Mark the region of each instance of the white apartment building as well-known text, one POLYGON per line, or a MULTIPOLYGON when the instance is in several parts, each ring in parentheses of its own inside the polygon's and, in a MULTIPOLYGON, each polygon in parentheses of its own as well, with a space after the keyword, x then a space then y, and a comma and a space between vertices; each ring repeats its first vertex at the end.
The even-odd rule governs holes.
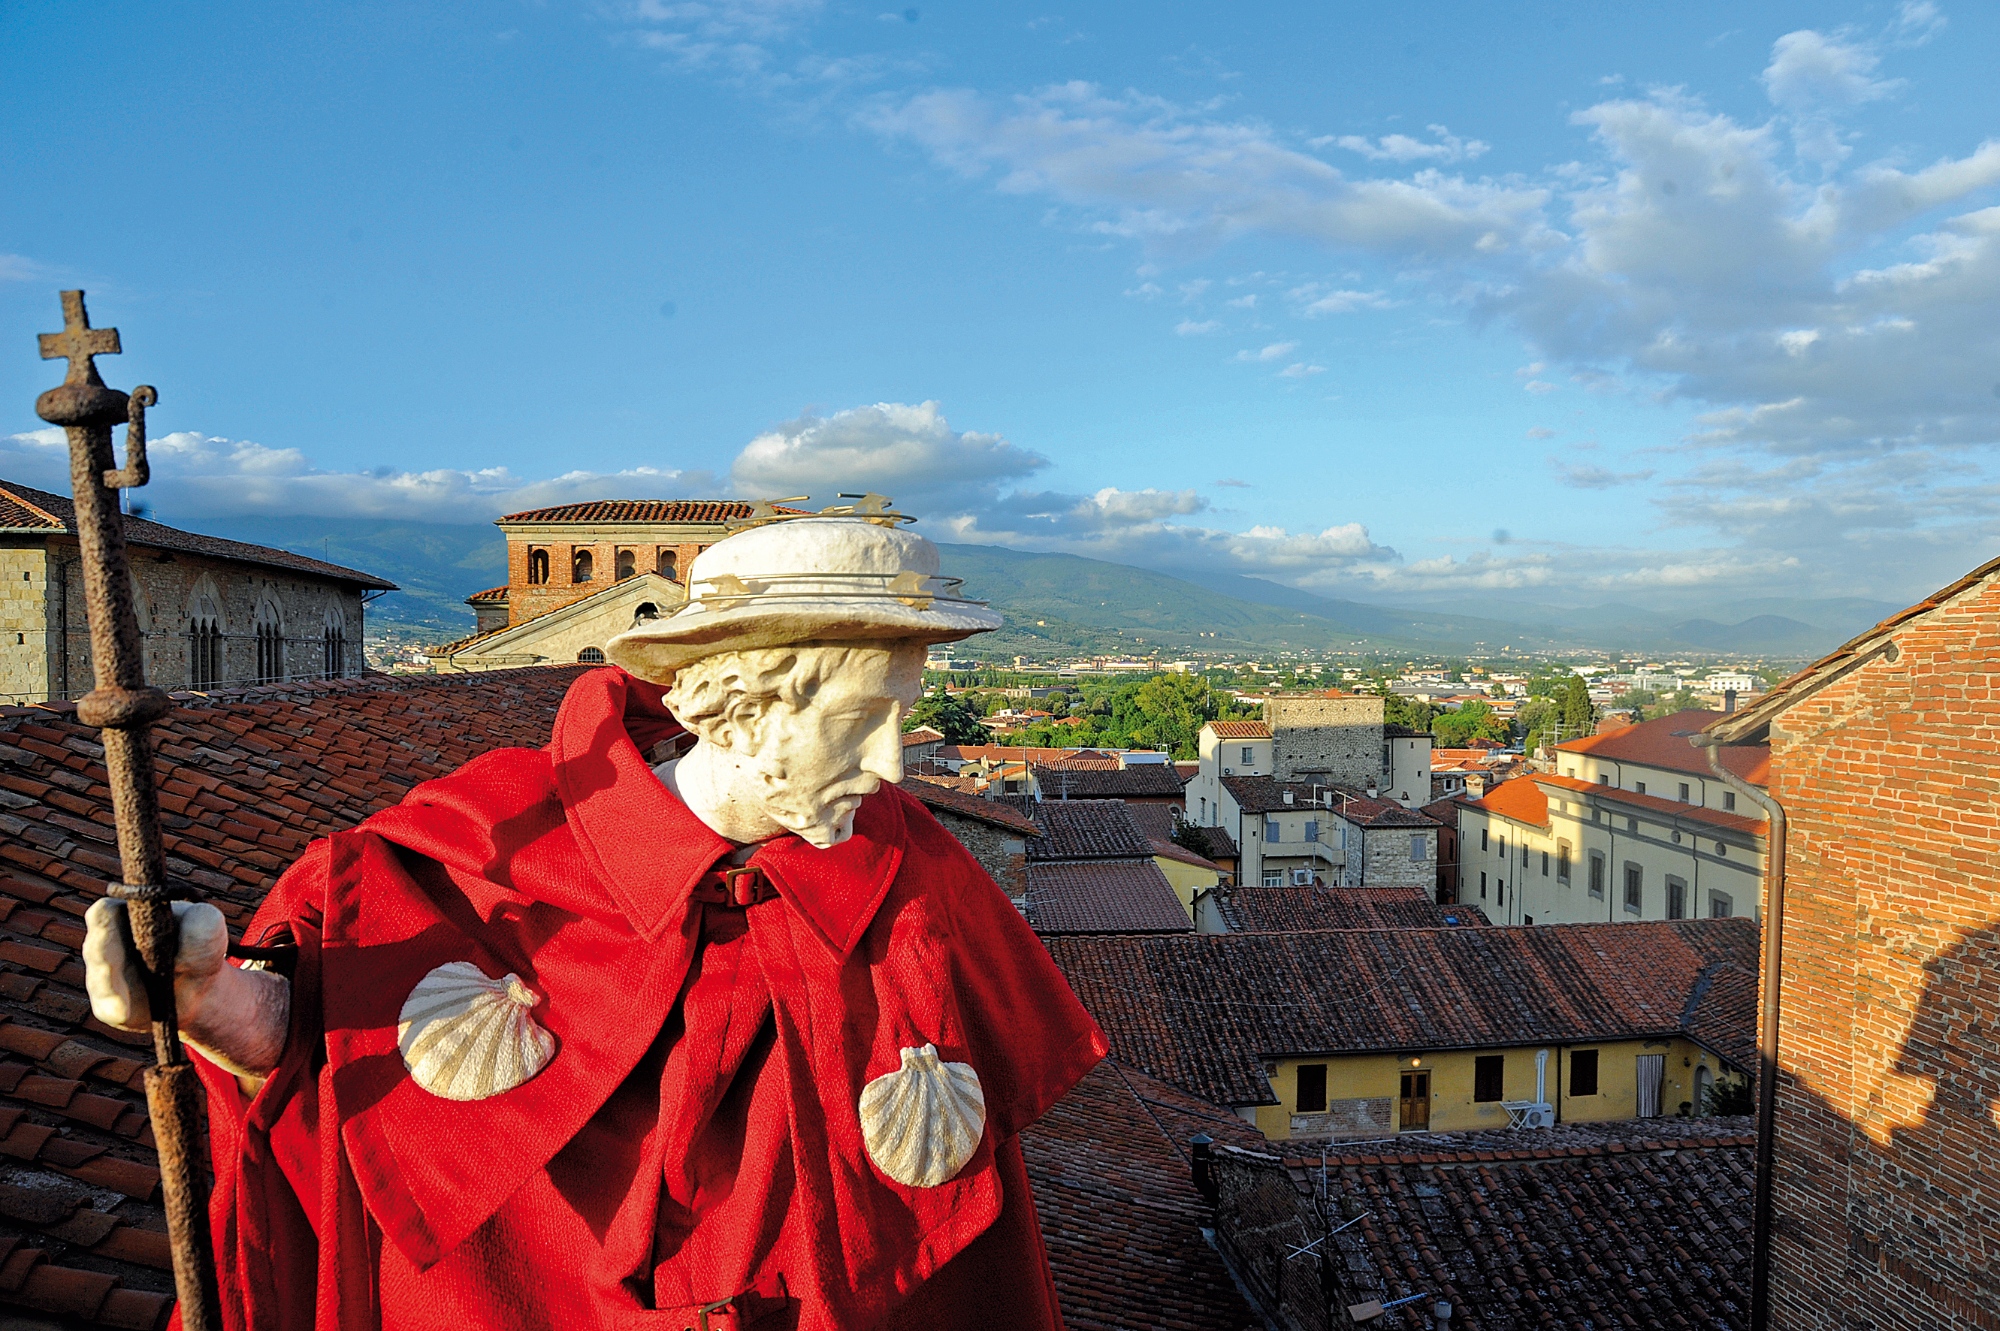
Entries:
POLYGON ((1217 721, 1204 726, 1198 741, 1198 771, 1185 788, 1186 818, 1195 824, 1225 828, 1239 847, 1239 883, 1272 885, 1318 883, 1349 886, 1436 886, 1437 822, 1413 807, 1429 801, 1429 735, 1381 724, 1380 699, 1329 699, 1334 702, 1373 702, 1373 724, 1367 721, 1367 707, 1342 709, 1339 716, 1303 697, 1274 699, 1266 708, 1278 721, 1217 721))
MULTIPOLYGON (((1695 710, 1555 746, 1553 772, 1537 772, 1505 783, 1460 810, 1459 900, 1481 906, 1496 924, 1542 924, 1757 915, 1766 848, 1763 814, 1709 770, 1705 753, 1687 742, 1718 714, 1695 710)), ((1744 746, 1723 749, 1731 773, 1760 788, 1767 782, 1768 750, 1744 746)))

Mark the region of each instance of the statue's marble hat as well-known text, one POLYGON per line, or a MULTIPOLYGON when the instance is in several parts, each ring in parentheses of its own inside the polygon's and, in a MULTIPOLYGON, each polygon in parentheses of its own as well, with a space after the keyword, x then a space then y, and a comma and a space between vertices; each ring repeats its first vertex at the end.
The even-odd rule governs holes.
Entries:
POLYGON ((879 517, 815 515, 765 523, 730 536, 698 554, 688 573, 689 603, 668 617, 642 622, 607 643, 607 659, 638 677, 665 685, 683 665, 721 652, 819 642, 913 641, 929 644, 956 640, 1000 627, 1002 618, 985 603, 961 596, 961 580, 939 576, 940 556, 934 543, 879 517))

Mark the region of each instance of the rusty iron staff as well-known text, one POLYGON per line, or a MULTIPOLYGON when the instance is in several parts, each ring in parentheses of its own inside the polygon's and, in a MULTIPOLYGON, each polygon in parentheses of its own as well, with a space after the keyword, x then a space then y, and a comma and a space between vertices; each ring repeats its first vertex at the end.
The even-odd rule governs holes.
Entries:
POLYGON ((180 936, 167 885, 149 727, 174 705, 163 691, 146 684, 120 505, 120 490, 147 484, 144 412, 158 400, 154 388, 141 385, 129 395, 104 385, 92 358, 122 351, 116 329, 91 329, 81 290, 62 292, 64 331, 40 336, 41 356, 69 359, 66 381, 37 398, 37 414, 67 433, 95 688, 78 702, 78 719, 101 730, 124 881, 108 888, 125 902, 150 1006, 156 1064, 144 1076, 156 1143, 184 1331, 222 1331, 200 1153, 200 1082, 179 1038, 172 983, 180 936), (127 422, 127 465, 117 469, 112 444, 113 426, 127 422))

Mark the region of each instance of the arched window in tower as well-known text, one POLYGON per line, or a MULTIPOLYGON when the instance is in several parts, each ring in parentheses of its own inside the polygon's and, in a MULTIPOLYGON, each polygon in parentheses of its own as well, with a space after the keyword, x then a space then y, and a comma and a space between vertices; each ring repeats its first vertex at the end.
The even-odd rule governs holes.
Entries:
POLYGON ((549 552, 542 548, 531 548, 528 557, 528 583, 533 584, 547 584, 550 576, 550 563, 549 552))
POLYGON ((663 548, 658 551, 656 569, 660 576, 673 581, 678 581, 677 562, 677 552, 672 549, 663 548))
POLYGON ((574 551, 572 562, 572 582, 577 583, 590 582, 593 578, 593 557, 591 551, 584 549, 574 551))
POLYGON ((257 658, 256 677, 258 683, 278 682, 285 678, 284 639, 280 612, 273 602, 266 600, 259 604, 256 615, 255 632, 257 658))
POLYGON ((322 638, 323 653, 322 664, 322 678, 331 679, 344 677, 347 670, 347 659, 345 637, 345 624, 338 611, 330 609, 326 614, 322 638))
POLYGON ((636 576, 636 552, 630 549, 620 549, 616 552, 615 563, 615 573, 616 579, 621 581, 636 576))
POLYGON ((197 690, 215 687, 223 682, 223 662, 221 617, 216 598, 207 587, 199 585, 190 603, 188 636, 189 686, 197 690))
POLYGON ((584 664, 603 664, 605 660, 605 654, 600 648, 593 646, 584 648, 578 653, 577 662, 584 664))

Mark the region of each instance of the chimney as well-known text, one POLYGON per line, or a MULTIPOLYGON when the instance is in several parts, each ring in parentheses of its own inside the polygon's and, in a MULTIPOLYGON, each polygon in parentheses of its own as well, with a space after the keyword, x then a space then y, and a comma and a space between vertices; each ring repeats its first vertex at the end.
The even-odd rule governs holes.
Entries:
POLYGON ((1283 803, 1287 806, 1292 806, 1295 802, 1295 793, 1290 790, 1283 791, 1283 803))
POLYGON ((1213 1139, 1204 1133, 1199 1133, 1190 1139, 1194 1185, 1208 1207, 1212 1210, 1218 1205, 1219 1191, 1214 1173, 1213 1158, 1213 1139))
POLYGON ((1736 709, 1737 691, 1733 689, 1728 689, 1723 692, 1725 714, 1733 713, 1736 709))

